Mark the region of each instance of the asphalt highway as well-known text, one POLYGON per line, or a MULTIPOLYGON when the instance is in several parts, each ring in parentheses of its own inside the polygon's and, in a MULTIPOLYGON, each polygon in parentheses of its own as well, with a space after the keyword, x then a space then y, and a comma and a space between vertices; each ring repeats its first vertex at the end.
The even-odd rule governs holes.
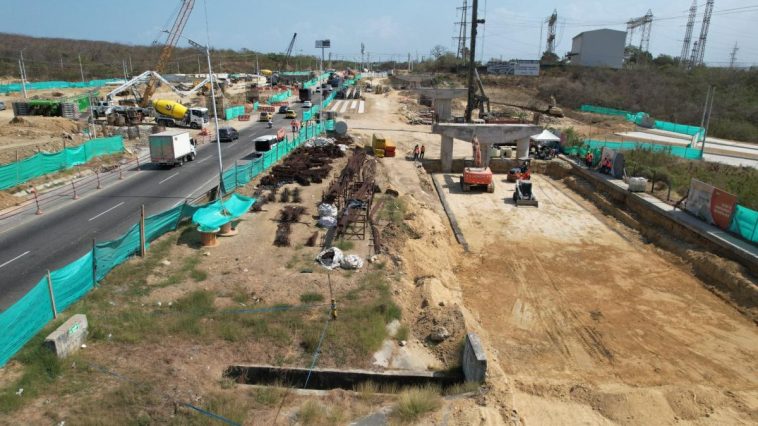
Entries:
MULTIPOLYGON (((90 192, 77 200, 69 199, 59 202, 39 216, 31 214, 16 221, 4 221, 0 230, 0 311, 4 310, 18 300, 44 276, 47 270, 55 270, 82 256, 91 248, 93 240, 99 242, 115 239, 139 221, 141 205, 145 205, 146 216, 158 213, 199 195, 218 184, 218 156, 216 143, 199 146, 196 160, 175 168, 159 168, 150 164, 142 166, 141 170, 127 173, 124 180, 116 180, 99 190, 90 192)), ((234 166, 235 161, 243 162, 252 160, 253 146, 251 142, 255 137, 273 133, 280 127, 289 128, 290 119, 285 119, 283 114, 274 114, 274 129, 268 129, 265 123, 255 123, 240 132, 239 141, 221 143, 224 170, 234 166)))

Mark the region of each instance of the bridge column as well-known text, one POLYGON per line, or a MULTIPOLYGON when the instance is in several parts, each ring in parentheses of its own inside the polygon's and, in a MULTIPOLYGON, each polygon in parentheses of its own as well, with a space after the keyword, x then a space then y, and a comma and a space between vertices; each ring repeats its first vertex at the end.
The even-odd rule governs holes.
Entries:
POLYGON ((449 173, 452 171, 453 149, 453 137, 441 135, 441 151, 440 149, 441 168, 443 173, 449 173))

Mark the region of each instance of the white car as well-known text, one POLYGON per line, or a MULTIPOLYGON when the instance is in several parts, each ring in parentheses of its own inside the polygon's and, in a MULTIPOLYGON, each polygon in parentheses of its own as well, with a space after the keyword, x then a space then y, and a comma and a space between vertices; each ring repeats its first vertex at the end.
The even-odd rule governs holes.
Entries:
POLYGON ((311 101, 304 101, 303 104, 303 108, 311 108, 313 106, 311 101))

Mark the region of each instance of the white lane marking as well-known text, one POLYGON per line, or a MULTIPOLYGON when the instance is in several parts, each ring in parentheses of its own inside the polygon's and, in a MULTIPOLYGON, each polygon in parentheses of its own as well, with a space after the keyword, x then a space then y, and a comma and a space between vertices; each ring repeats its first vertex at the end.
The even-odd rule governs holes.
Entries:
POLYGON ((160 181, 159 182, 158 184, 161 184, 170 179, 178 175, 179 174, 178 172, 160 181))
POLYGON ((349 102, 348 101, 344 101, 344 102, 341 109, 340 108, 340 113, 344 113, 346 111, 349 104, 349 102))
POLYGON ((122 202, 101 213, 89 219, 88 221, 91 221, 111 211, 124 204, 124 202, 122 202))
POLYGON ((342 102, 343 101, 335 101, 330 110, 331 111, 337 111, 342 102))
POLYGON ((1 268, 22 257, 30 253, 30 251, 26 251, 20 255, 2 264, 0 264, 0 268, 1 268))
POLYGON ((206 157, 201 160, 197 161, 198 164, 208 160, 212 157, 206 157))
POLYGON ((365 101, 362 100, 359 102, 358 113, 364 113, 365 107, 365 101))
POLYGON ((351 104, 350 109, 355 109, 357 105, 358 101, 357 100, 353 100, 351 104))

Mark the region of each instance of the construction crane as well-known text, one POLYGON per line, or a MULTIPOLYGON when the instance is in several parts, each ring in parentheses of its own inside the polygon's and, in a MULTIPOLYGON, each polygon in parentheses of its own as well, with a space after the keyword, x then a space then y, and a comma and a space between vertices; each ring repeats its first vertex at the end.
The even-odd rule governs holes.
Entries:
MULTIPOLYGON (((180 37, 187 22, 195 2, 194 0, 183 0, 171 30, 168 33, 167 39, 162 50, 155 72, 159 74, 163 72, 180 37)), ((143 108, 148 106, 157 85, 158 79, 153 76, 151 76, 146 85, 140 104, 143 108)))
POLYGON ((282 72, 287 72, 288 60, 291 55, 296 38, 297 34, 298 33, 294 33, 292 38, 287 49, 283 60, 283 64, 280 68, 282 72))

